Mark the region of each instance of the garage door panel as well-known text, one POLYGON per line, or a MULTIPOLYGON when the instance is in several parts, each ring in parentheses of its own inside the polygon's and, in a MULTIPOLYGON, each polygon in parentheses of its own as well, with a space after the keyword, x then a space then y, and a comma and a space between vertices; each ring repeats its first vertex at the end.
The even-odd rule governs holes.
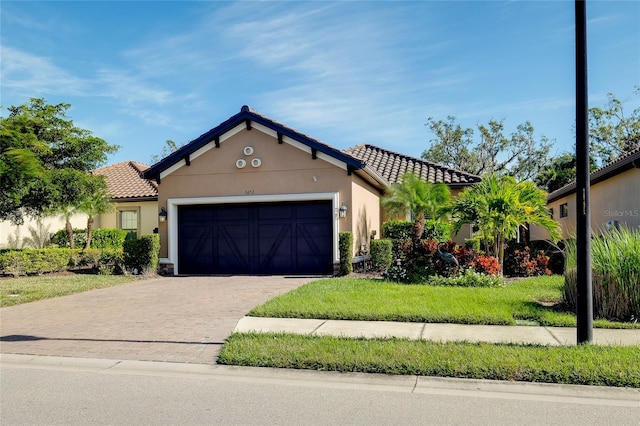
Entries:
POLYGON ((327 274, 333 272, 333 238, 332 209, 330 201, 296 203, 260 203, 252 204, 179 206, 179 274, 254 274, 258 273, 279 274, 300 273, 327 274))

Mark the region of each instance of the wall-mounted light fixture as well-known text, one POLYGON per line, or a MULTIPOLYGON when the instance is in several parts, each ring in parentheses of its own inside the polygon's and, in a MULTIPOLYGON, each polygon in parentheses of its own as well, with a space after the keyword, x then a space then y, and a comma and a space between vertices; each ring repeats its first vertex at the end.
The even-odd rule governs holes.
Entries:
POLYGON ((344 203, 343 202, 339 209, 339 216, 340 218, 344 218, 348 215, 347 214, 348 209, 346 204, 344 203))
POLYGON ((160 212, 158 216, 159 218, 159 222, 166 222, 167 218, 167 212, 165 208, 163 207, 162 207, 160 212))

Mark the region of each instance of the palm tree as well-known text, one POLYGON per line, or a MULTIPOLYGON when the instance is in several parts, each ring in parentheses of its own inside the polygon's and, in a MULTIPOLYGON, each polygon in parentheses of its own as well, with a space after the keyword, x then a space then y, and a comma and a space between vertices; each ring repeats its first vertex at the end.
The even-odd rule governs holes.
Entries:
POLYGON ((449 203, 450 197, 450 191, 448 186, 443 183, 434 184, 424 181, 414 173, 408 172, 403 175, 401 182, 392 184, 387 190, 381 201, 382 205, 389 214, 394 215, 405 215, 410 212, 414 219, 414 223, 412 235, 412 239, 415 245, 420 239, 424 231, 425 223, 425 218, 434 219, 439 219, 445 215, 444 207, 449 203))
POLYGON ((71 223, 71 217, 78 212, 77 207, 72 204, 64 204, 66 205, 61 205, 51 210, 50 213, 55 214, 59 214, 65 221, 65 229, 69 243, 69 247, 74 250, 75 246, 75 241, 73 229, 71 223))
POLYGON ((530 180, 519 183, 512 177, 492 174, 484 177, 480 183, 463 191, 451 204, 450 211, 454 220, 454 231, 458 232, 463 225, 469 223, 475 224, 478 228, 486 247, 491 247, 494 256, 498 257, 502 271, 504 260, 504 244, 508 239, 515 238, 519 227, 531 224, 538 225, 547 230, 554 242, 560 238, 560 229, 558 223, 552 219, 546 206, 546 192, 536 187, 530 180))
POLYGON ((111 202, 111 197, 103 187, 99 187, 90 192, 79 205, 79 210, 87 214, 88 215, 87 226, 87 237, 85 246, 85 250, 89 248, 91 243, 93 225, 95 216, 113 211, 115 208, 115 204, 111 202))

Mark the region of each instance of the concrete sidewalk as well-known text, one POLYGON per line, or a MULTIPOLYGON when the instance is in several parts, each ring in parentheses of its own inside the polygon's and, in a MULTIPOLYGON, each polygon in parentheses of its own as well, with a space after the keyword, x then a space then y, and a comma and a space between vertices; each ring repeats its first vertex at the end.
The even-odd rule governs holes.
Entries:
MULTIPOLYGON (((341 336, 355 338, 402 338, 415 340, 448 341, 529 344, 559 346, 576 345, 577 333, 575 328, 567 327, 519 326, 504 326, 392 322, 382 321, 358 321, 249 317, 245 316, 236 325, 234 332, 290 333, 317 336, 341 336)), ((593 329, 593 344, 603 345, 640 346, 640 329, 593 329)))

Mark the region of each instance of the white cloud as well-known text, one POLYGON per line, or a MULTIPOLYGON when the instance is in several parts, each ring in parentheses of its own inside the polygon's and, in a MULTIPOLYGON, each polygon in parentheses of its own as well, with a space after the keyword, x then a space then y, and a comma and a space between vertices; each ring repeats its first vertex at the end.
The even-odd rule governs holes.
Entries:
POLYGON ((3 44, 0 62, 0 75, 2 82, 3 90, 12 90, 23 96, 32 96, 36 97, 53 94, 80 95, 89 88, 89 82, 55 65, 49 58, 38 56, 7 46, 3 44))

